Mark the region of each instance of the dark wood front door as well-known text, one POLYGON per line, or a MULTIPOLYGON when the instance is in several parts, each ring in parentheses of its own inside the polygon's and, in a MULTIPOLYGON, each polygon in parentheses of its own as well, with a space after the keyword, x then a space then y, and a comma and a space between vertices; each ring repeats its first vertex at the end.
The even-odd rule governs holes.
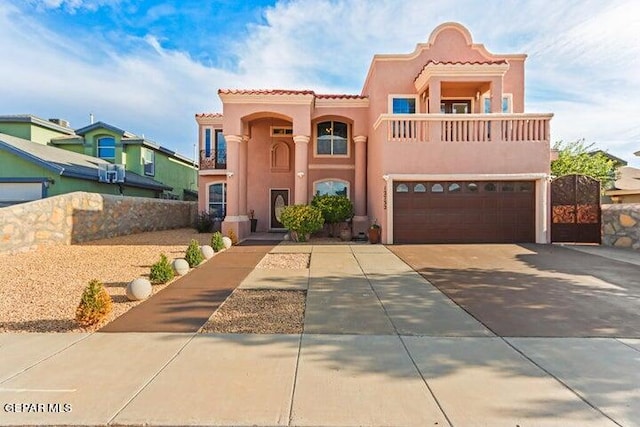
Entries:
POLYGON ((585 175, 567 175, 555 179, 551 184, 551 204, 552 212, 551 238, 552 242, 601 243, 601 217, 600 194, 600 182, 585 175))
POLYGON ((289 189, 270 189, 270 229, 278 230, 285 229, 284 225, 280 221, 280 217, 282 210, 285 206, 289 205, 289 189))
POLYGON ((535 181, 441 181, 439 182, 393 182, 393 211, 394 243, 522 243, 535 241, 535 181))

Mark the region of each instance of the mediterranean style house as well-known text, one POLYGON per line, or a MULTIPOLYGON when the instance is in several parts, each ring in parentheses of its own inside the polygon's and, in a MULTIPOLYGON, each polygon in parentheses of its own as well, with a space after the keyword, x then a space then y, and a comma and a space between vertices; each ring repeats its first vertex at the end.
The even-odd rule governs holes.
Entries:
POLYGON ((145 197, 190 200, 197 200, 197 168, 193 161, 144 138, 102 122, 97 122, 73 131, 66 121, 57 119, 46 120, 30 115, 0 115, 0 206, 9 205, 76 191, 145 197))
POLYGON ((427 42, 418 44, 413 53, 374 55, 360 95, 318 94, 310 90, 218 90, 224 112, 196 114, 200 142, 199 208, 224 218, 222 231, 233 230, 242 238, 250 235, 249 216, 256 215, 258 231, 282 230, 278 212, 287 204, 308 204, 316 194, 345 194, 354 204, 353 232, 365 231, 373 221, 382 226, 382 243, 497 242, 549 242, 550 114, 529 114, 524 112, 524 54, 493 55, 483 45, 474 43, 468 30, 458 23, 445 23, 434 29, 427 42))

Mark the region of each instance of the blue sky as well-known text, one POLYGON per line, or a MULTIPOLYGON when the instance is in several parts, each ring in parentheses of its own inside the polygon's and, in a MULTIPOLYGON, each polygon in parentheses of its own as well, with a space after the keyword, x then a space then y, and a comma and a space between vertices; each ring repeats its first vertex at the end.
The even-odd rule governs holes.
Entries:
POLYGON ((531 112, 553 112, 552 141, 583 139, 640 167, 640 158, 632 154, 640 149, 640 4, 635 0, 526 1, 427 0, 413 1, 383 0, 290 0, 286 1, 176 0, 161 1, 133 0, 0 0, 0 40, 4 59, 0 71, 0 114, 32 114, 45 118, 59 117, 69 120, 75 129, 89 124, 89 113, 101 120, 153 140, 192 158, 197 135, 194 113, 221 111, 217 88, 278 88, 311 89, 317 92, 360 93, 372 55, 379 53, 409 53, 444 21, 458 21, 470 30, 475 42, 482 43, 493 53, 527 53, 526 74, 526 111, 531 112))

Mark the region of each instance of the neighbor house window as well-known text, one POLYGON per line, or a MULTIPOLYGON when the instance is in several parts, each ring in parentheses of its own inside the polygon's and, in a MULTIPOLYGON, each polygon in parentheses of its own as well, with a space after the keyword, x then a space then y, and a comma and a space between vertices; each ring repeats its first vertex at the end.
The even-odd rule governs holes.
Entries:
POLYGON ((345 181, 335 180, 325 180, 314 183, 314 195, 341 195, 349 198, 349 183, 345 181))
POLYGON ((107 160, 115 160, 115 138, 110 136, 105 137, 101 137, 97 139, 97 151, 98 157, 107 160))
POLYGON ((209 186, 209 213, 217 218, 224 218, 226 214, 226 202, 227 198, 226 191, 226 183, 214 183, 209 186))
MULTIPOLYGON (((505 94, 502 99, 502 113, 512 113, 512 98, 511 94, 505 94)), ((491 101, 490 97, 483 97, 484 102, 483 107, 485 113, 487 114, 491 112, 491 101)))
POLYGON ((144 174, 147 176, 155 176, 155 152, 149 149, 143 148, 142 160, 144 167, 144 174))
POLYGON ((317 124, 316 155, 325 155, 348 156, 348 126, 346 123, 335 121, 325 121, 317 124))

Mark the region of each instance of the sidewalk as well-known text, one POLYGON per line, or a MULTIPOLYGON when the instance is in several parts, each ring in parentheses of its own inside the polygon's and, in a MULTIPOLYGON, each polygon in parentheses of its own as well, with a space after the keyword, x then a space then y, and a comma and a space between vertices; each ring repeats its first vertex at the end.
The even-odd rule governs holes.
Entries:
POLYGON ((186 333, 0 334, 0 368, 0 425, 37 424, 105 425, 174 425, 343 426, 347 425, 456 426, 482 425, 493 426, 640 426, 640 339, 609 338, 588 339, 502 338, 494 335, 381 245, 296 246, 279 244, 271 252, 311 252, 311 264, 309 270, 285 276, 279 270, 247 276, 240 285, 244 288, 306 288, 308 293, 304 335, 214 335, 186 333), (70 404, 71 411, 50 412, 28 404, 70 404))

